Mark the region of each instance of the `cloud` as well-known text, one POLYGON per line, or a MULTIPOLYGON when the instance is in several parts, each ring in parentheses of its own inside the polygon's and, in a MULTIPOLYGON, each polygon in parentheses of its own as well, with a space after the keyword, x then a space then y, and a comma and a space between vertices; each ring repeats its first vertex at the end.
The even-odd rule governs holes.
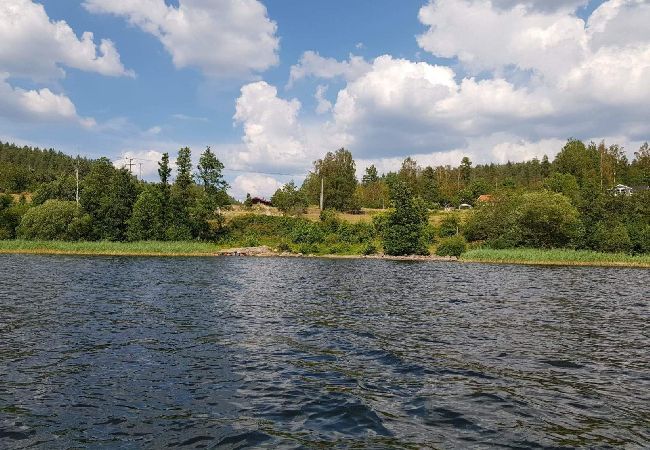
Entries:
POLYGON ((332 110, 332 103, 324 97, 328 89, 327 85, 318 85, 314 97, 317 101, 317 105, 316 112, 319 114, 324 114, 332 110))
POLYGON ((192 116, 184 114, 174 114, 171 116, 175 119, 185 121, 209 122, 209 119, 205 117, 192 116))
POLYGON ((275 192, 279 188, 285 184, 272 177, 265 175, 253 173, 246 173, 238 176, 234 179, 230 192, 235 198, 244 199, 249 192, 254 197, 258 196, 269 199, 275 192))
MULTIPOLYGON (((150 149, 151 150, 126 150, 122 151, 120 157, 113 161, 113 165, 118 168, 125 168, 129 169, 129 162, 132 162, 131 172, 139 178, 153 180, 158 178, 158 161, 160 161, 162 156, 162 152, 150 149)), ((170 154, 170 166, 174 169, 176 164, 170 154)))
POLYGON ((351 82, 339 92, 333 111, 335 128, 342 134, 348 137, 348 143, 362 158, 372 154, 390 156, 426 150, 433 152, 463 146, 467 138, 509 129, 514 130, 523 125, 543 118, 554 113, 553 105, 534 92, 518 88, 503 79, 481 80, 466 77, 459 84, 452 68, 405 60, 385 55, 375 59, 371 71, 351 82))
POLYGON ((304 78, 312 76, 318 78, 328 79, 342 77, 348 80, 354 79, 366 72, 371 66, 361 57, 350 55, 348 61, 338 61, 333 58, 325 58, 313 51, 308 51, 303 53, 299 63, 291 67, 288 87, 292 87, 295 82, 304 78))
POLYGON ((236 103, 235 122, 243 126, 244 134, 242 139, 245 145, 245 150, 240 152, 237 156, 240 163, 250 168, 259 164, 265 167, 279 167, 284 169, 297 166, 302 167, 306 156, 305 138, 301 126, 298 121, 298 113, 302 105, 297 99, 287 100, 282 99, 277 96, 277 89, 265 82, 256 82, 244 86, 241 90, 241 94, 236 103))
POLYGON ((276 24, 268 18, 265 6, 257 0, 178 0, 178 7, 166 4, 164 0, 85 0, 83 6, 92 13, 110 14, 125 18, 132 24, 157 37, 172 57, 174 65, 178 68, 197 67, 207 76, 220 77, 247 76, 252 72, 261 72, 277 64, 279 43, 276 24))
POLYGON ((79 116, 73 103, 67 96, 53 93, 49 88, 29 90, 13 87, 6 81, 9 75, 0 73, 0 115, 15 120, 34 122, 74 122, 89 129, 96 125, 94 119, 79 116))
POLYGON ((28 0, 1 0, 0 6, 0 70, 11 73, 12 76, 28 78, 39 81, 63 77, 65 73, 63 67, 68 67, 109 76, 133 76, 133 72, 126 69, 122 64, 118 53, 112 41, 103 38, 97 46, 92 32, 84 32, 80 39, 65 21, 51 21, 43 6, 28 0))

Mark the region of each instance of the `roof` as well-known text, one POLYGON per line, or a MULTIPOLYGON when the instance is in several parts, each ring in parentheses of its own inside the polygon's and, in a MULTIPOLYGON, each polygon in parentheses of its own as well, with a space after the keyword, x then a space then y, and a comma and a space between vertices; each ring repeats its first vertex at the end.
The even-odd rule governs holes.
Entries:
POLYGON ((480 195, 477 200, 479 202, 490 202, 494 200, 493 196, 489 194, 483 194, 485 195, 480 195))

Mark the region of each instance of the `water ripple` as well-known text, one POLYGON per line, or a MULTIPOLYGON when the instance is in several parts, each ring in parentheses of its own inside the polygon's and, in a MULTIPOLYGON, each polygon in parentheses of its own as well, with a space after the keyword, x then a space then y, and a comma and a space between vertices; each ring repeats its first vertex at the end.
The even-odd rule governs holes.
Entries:
POLYGON ((470 265, 378 261, 374 260, 93 258, 0 255, 0 447, 177 448, 465 448, 469 447, 540 448, 650 448, 650 315, 648 270, 470 265))

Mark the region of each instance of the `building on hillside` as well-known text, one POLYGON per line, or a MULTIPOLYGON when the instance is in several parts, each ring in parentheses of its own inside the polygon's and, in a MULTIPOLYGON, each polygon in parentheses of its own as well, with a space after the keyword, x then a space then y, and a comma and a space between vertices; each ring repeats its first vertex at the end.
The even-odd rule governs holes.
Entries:
POLYGON ((618 184, 613 188, 608 190, 615 196, 627 196, 632 194, 634 190, 630 187, 622 184, 618 184))
POLYGON ((272 205, 271 201, 269 201, 263 198, 257 197, 255 197, 251 199, 252 205, 261 205, 259 204, 266 206, 272 206, 272 205))
POLYGON ((461 203, 463 204, 460 204, 458 209, 460 210, 467 209, 472 209, 473 207, 469 204, 465 203, 461 203))
POLYGON ((477 200, 477 204, 493 203, 494 202, 494 198, 492 195, 488 194, 483 194, 485 195, 480 195, 477 200))

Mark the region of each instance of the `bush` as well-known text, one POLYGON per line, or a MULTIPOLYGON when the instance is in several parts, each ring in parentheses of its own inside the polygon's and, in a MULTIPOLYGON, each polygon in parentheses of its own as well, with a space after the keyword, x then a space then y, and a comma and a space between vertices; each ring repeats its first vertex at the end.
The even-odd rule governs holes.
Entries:
POLYGON ((285 241, 283 241, 278 244, 277 251, 285 253, 292 252, 292 248, 291 248, 290 244, 285 241))
POLYGON ((442 220, 440 224, 439 236, 444 238, 445 237, 450 237, 459 234, 461 224, 459 218, 457 214, 451 213, 453 214, 446 214, 442 220))
POLYGON ((0 240, 16 238, 16 228, 19 226, 22 216, 27 209, 26 204, 14 204, 13 199, 9 194, 0 194, 0 240))
POLYGON ((78 240, 86 238, 91 230, 91 225, 92 219, 73 201, 48 200, 41 205, 29 209, 24 215, 18 228, 17 233, 18 237, 22 239, 49 240, 65 240, 69 241, 78 240))
POLYGON ((517 247, 543 248, 566 247, 574 246, 581 240, 583 229, 578 210, 565 195, 544 191, 500 197, 492 204, 482 206, 470 216, 464 230, 467 238, 473 241, 478 240, 487 240, 489 245, 494 248, 517 247))
POLYGON ((462 253, 466 252, 467 244, 465 238, 461 236, 453 236, 441 240, 436 250, 436 255, 441 256, 451 256, 460 257, 462 253))
POLYGON ((317 224, 306 222, 304 223, 298 224, 292 233, 292 240, 294 243, 301 244, 305 243, 308 244, 312 244, 323 243, 325 235, 321 227, 317 224))
POLYGON ((189 241, 193 239, 191 230, 188 226, 184 225, 172 225, 165 230, 165 239, 169 241, 189 241))
POLYGON ((278 208, 283 214, 292 215, 302 214, 305 212, 308 205, 308 201, 306 196, 302 190, 298 189, 293 181, 291 181, 275 192, 271 199, 272 205, 278 208))
POLYGON ((308 243, 304 243, 299 246, 298 252, 304 255, 315 254, 319 253, 319 249, 317 245, 308 243))
POLYGON ((597 251, 618 253, 623 252, 631 252, 632 244, 630 237, 625 226, 620 223, 605 223, 601 222, 596 225, 592 238, 592 243, 597 251))
POLYGON ((363 247, 362 252, 362 254, 367 256, 369 255, 373 255, 378 253, 378 249, 375 243, 373 242, 369 242, 363 247))

